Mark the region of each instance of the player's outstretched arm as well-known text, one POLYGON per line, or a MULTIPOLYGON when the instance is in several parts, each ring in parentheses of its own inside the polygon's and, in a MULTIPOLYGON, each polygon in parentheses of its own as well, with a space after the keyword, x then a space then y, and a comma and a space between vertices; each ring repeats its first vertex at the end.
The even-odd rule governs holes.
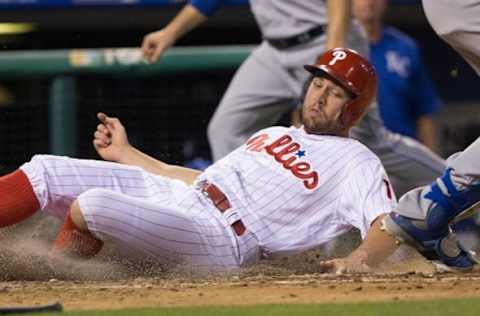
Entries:
POLYGON ((187 4, 167 26, 158 31, 147 34, 143 39, 141 48, 143 56, 151 63, 158 61, 162 54, 180 38, 185 34, 199 25, 207 19, 207 16, 201 13, 197 8, 190 4, 187 4))
POLYGON ((382 218, 386 215, 383 214, 376 218, 368 232, 366 237, 360 246, 348 256, 344 258, 334 259, 321 262, 320 265, 324 272, 335 273, 339 274, 344 273, 350 273, 369 272, 374 267, 386 260, 398 247, 395 238, 385 232, 381 228, 382 218))
POLYGON ((97 152, 103 159, 124 164, 138 166, 149 172, 176 179, 182 180, 188 184, 192 184, 197 177, 201 172, 193 169, 167 164, 148 155, 135 148, 129 143, 126 131, 124 127, 118 118, 110 117, 103 113, 98 113, 97 116, 101 123, 97 127, 94 136, 93 144, 97 152))

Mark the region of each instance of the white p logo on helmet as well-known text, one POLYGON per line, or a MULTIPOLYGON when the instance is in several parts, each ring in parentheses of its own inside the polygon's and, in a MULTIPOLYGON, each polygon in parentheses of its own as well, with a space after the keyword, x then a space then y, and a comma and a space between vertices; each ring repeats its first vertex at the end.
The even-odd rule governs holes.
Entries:
POLYGON ((342 60, 344 60, 347 56, 346 52, 341 50, 336 50, 332 52, 333 58, 329 63, 330 66, 334 65, 337 61, 342 60))

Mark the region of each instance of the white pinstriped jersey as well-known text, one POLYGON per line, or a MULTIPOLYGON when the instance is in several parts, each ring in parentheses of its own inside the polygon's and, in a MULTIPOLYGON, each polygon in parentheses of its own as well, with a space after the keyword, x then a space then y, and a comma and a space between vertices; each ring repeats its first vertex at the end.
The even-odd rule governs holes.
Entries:
POLYGON ((297 35, 309 30, 317 26, 327 24, 327 14, 324 0, 249 0, 251 9, 260 28, 263 36, 266 38, 282 38, 297 35))
POLYGON ((352 139, 340 137, 308 134, 301 128, 272 127, 263 130, 252 136, 249 141, 209 168, 199 177, 198 181, 207 180, 216 184, 230 200, 232 207, 225 215, 230 224, 240 218, 247 228, 255 234, 266 253, 294 253, 312 248, 328 241, 354 227, 358 228, 364 238, 373 220, 382 213, 390 212, 396 205, 396 199, 390 187, 389 180, 379 159, 362 144, 352 139))
POLYGON ((147 172, 141 168, 108 162, 44 155, 35 156, 20 168, 28 177, 43 212, 63 219, 74 200, 78 201, 89 230, 98 238, 111 240, 128 248, 142 250, 161 260, 172 261, 207 270, 226 271, 258 262, 260 252, 267 256, 274 253, 293 253, 305 250, 328 241, 352 227, 358 227, 364 236, 372 221, 381 213, 391 211, 396 203, 391 193, 385 172, 377 157, 357 141, 342 137, 310 135, 297 128, 272 127, 257 133, 244 145, 213 165, 200 175, 198 181, 207 180, 217 185, 227 196, 232 207, 223 214, 198 190, 180 181, 147 172), (236 235, 229 225, 240 218, 248 230, 240 236, 236 235))

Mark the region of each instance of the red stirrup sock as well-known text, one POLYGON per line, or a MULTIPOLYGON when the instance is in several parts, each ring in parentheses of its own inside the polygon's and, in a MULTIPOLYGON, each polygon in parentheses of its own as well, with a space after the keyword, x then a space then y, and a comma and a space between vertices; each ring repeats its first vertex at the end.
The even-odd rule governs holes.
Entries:
POLYGON ((72 219, 69 210, 64 223, 54 243, 51 254, 54 257, 58 255, 64 256, 76 259, 88 259, 94 256, 102 249, 103 241, 96 238, 88 231, 82 231, 76 226, 72 219))
POLYGON ((28 179, 24 172, 19 169, 7 175, 0 177, 0 227, 6 227, 20 222, 26 219, 35 213, 40 207, 38 200, 28 179))

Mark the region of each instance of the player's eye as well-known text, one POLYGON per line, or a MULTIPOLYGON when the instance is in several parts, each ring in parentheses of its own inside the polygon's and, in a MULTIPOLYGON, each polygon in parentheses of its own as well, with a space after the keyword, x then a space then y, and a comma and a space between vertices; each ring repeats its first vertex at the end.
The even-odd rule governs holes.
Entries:
POLYGON ((346 99, 350 96, 344 90, 339 88, 336 88, 332 90, 332 95, 336 97, 336 98, 345 99, 346 99))
POLYGON ((340 91, 335 89, 333 90, 332 91, 332 95, 336 97, 337 98, 342 98, 346 96, 340 91))

